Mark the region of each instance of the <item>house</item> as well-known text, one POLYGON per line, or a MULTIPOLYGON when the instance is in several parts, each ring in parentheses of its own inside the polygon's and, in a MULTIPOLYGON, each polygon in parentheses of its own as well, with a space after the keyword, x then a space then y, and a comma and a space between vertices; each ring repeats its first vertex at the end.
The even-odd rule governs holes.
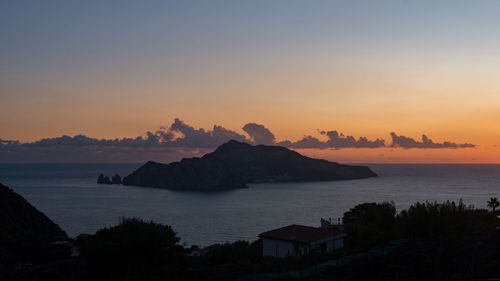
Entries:
POLYGON ((263 256, 269 256, 282 258, 289 256, 299 256, 310 252, 311 250, 316 249, 325 253, 329 253, 339 248, 343 248, 343 239, 346 234, 338 228, 314 227, 298 225, 294 224, 259 234, 259 236, 262 240, 263 244, 263 256))

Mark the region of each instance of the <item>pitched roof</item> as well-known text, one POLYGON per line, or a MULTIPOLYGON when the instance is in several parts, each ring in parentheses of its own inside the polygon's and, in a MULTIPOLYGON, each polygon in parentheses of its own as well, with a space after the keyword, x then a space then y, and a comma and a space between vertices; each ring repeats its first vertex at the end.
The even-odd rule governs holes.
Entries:
POLYGON ((287 226, 259 234, 259 237, 263 238, 267 238, 286 241, 291 241, 308 244, 313 242, 331 237, 343 233, 343 232, 337 229, 329 228, 322 228, 306 226, 292 224, 294 225, 287 226))

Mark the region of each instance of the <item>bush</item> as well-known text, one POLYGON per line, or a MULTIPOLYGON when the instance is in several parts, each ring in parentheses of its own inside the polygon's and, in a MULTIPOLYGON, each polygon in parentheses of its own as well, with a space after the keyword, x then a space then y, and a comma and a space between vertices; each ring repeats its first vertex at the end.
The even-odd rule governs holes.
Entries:
POLYGON ((97 280, 172 280, 176 278, 183 266, 184 258, 184 250, 182 246, 178 245, 179 239, 170 226, 149 222, 134 218, 123 218, 118 226, 101 229, 95 235, 90 237, 88 241, 81 249, 81 254, 86 260, 91 277, 97 280))
POLYGON ((215 265, 224 263, 231 262, 246 260, 250 261, 251 260, 260 259, 262 256, 262 242, 259 240, 252 243, 245 241, 237 241, 233 243, 215 244, 209 247, 209 250, 206 257, 208 262, 215 265))

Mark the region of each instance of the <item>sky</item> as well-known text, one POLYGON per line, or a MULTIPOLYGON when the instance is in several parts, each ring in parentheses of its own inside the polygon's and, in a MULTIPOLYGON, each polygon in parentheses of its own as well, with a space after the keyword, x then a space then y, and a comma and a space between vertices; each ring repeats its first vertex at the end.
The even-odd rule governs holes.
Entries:
POLYGON ((157 132, 163 126, 177 135, 183 131, 170 128, 177 118, 192 127, 210 132, 215 124, 243 136, 245 140, 257 143, 243 128, 247 123, 262 125, 276 137, 270 144, 286 144, 304 154, 341 162, 368 163, 500 163, 500 2, 496 1, 112 1, 19 1, 0 1, 0 141, 0 162, 91 161, 107 162, 140 161, 153 157, 159 161, 169 161, 206 152, 210 149, 204 140, 185 146, 169 144, 164 148, 141 147, 146 153, 126 147, 139 155, 128 158, 118 158, 120 146, 82 148, 82 143, 53 144, 49 152, 45 143, 43 152, 21 149, 20 144, 33 144, 45 138, 81 135, 97 139, 147 138, 146 131, 157 132), (292 144, 309 136, 328 143, 328 133, 333 131, 357 138, 365 137, 369 140, 384 139, 384 145, 374 148, 332 145, 300 147, 292 144), (472 144, 464 147, 415 145, 407 148, 393 143, 392 133, 421 142, 423 134, 437 143, 472 144), (89 151, 106 155, 98 158, 85 158, 89 151), (7 144, 5 140, 19 140, 19 144, 7 144), (80 155, 68 153, 67 149, 80 151, 80 155))

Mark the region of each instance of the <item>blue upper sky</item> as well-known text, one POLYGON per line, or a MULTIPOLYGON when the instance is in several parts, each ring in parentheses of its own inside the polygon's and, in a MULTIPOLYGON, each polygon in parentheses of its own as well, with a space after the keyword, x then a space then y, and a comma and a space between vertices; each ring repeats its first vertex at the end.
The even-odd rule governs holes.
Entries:
POLYGON ((495 1, 160 1, 23 1, 3 1, 0 5, 0 56, 2 75, 36 71, 54 66, 60 70, 85 67, 93 68, 110 64, 126 65, 145 60, 164 60, 186 56, 209 56, 217 58, 232 56, 268 56, 291 52, 311 52, 322 48, 339 49, 357 49, 366 53, 387 52, 414 49, 427 50, 431 52, 457 49, 465 51, 480 52, 499 48, 500 2, 495 1))

